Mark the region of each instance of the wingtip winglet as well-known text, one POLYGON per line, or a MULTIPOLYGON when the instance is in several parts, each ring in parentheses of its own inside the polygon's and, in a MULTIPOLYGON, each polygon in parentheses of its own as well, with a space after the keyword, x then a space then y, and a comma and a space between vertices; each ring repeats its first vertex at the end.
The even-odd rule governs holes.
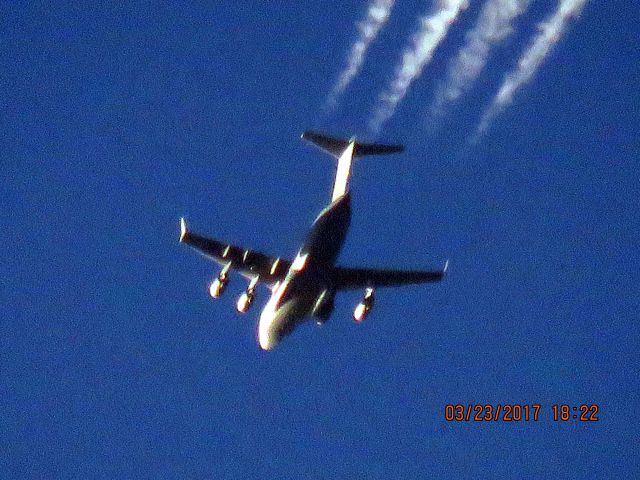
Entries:
POLYGON ((180 234, 179 241, 182 242, 187 234, 187 229, 186 222, 183 216, 180 219, 180 234))
POLYGON ((443 271, 443 275, 446 274, 449 266, 449 259, 447 259, 444 266, 443 271))

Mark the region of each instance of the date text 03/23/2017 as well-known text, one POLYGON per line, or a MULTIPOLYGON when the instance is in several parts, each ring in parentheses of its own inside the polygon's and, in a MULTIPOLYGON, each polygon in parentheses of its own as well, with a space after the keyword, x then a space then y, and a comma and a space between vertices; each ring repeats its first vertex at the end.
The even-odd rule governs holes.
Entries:
POLYGON ((536 422, 543 418, 550 418, 554 421, 560 421, 565 422, 569 421, 592 422, 599 420, 599 406, 595 404, 581 404, 577 405, 563 404, 553 404, 550 409, 546 409, 540 404, 446 404, 444 413, 446 421, 473 422, 501 421, 505 422, 532 421, 536 422))

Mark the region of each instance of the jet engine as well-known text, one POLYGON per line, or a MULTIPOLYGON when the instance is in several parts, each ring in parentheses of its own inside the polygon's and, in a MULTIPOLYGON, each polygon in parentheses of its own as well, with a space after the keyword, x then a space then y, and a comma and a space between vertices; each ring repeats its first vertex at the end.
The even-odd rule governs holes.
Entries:
POLYGON ((328 290, 324 290, 317 299, 313 309, 312 314, 316 318, 316 322, 319 326, 323 324, 328 320, 332 313, 334 308, 334 304, 335 292, 328 290))
POLYGON ((228 282, 228 277, 217 277, 211 284, 209 290, 210 296, 213 298, 219 298, 224 291, 228 282))
POLYGON ((246 313, 251 305, 255 297, 255 288, 258 281, 258 277, 254 277, 251 281, 247 289, 239 298, 236 305, 237 311, 240 313, 246 313))
POLYGON ((353 313, 353 317, 356 322, 362 322, 370 312, 374 304, 374 289, 370 287, 366 288, 363 300, 356 306, 353 313))
POLYGON ((223 268, 218 276, 211 284, 209 288, 209 293, 212 298, 219 298, 224 291, 226 287, 229 280, 229 276, 228 273, 232 263, 227 263, 223 268))
POLYGON ((253 301, 254 297, 254 293, 249 291, 245 291, 239 298, 237 302, 236 308, 239 313, 246 313, 251 305, 253 301))

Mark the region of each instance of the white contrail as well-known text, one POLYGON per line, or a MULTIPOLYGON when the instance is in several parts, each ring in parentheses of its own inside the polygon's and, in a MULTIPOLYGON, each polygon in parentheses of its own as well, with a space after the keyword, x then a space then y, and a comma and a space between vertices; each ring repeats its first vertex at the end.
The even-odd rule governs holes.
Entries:
POLYGON ((512 102, 513 96, 518 89, 531 80, 542 63, 554 46, 560 39, 572 17, 579 15, 587 0, 560 0, 559 6, 549 19, 539 26, 539 31, 534 37, 529 47, 520 58, 516 69, 507 74, 499 90, 492 103, 484 113, 472 141, 477 141, 480 136, 485 133, 493 119, 512 102))
POLYGON ((341 94, 342 94, 361 69, 367 50, 389 18, 395 0, 372 0, 367 10, 367 17, 362 21, 357 23, 357 27, 359 32, 359 37, 352 46, 349 54, 346 67, 341 73, 333 88, 327 98, 327 107, 334 107, 337 103, 341 94))
POLYGON ((396 69, 396 75, 385 92, 380 97, 378 106, 369 125, 372 132, 375 136, 387 120, 393 116, 397 106, 405 96, 413 80, 419 77, 423 69, 430 61, 436 48, 445 37, 451 25, 455 20, 460 12, 468 6, 468 0, 438 0, 435 12, 428 16, 421 18, 420 23, 420 29, 412 38, 412 43, 410 47, 405 48, 400 65, 396 69))
POLYGON ((432 114, 442 114, 446 104, 456 101, 461 95, 469 90, 486 65, 491 48, 507 38, 513 31, 512 23, 514 19, 526 11, 530 0, 488 0, 484 5, 479 15, 476 25, 466 36, 466 43, 459 51, 449 66, 446 78, 437 93, 431 109, 432 114))

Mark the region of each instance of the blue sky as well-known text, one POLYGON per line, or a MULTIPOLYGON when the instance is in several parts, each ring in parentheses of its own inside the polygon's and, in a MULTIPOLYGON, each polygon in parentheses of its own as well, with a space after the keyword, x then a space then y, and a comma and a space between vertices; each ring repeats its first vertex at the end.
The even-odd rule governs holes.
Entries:
POLYGON ((596 478, 637 476, 638 330, 639 132, 637 6, 591 0, 568 27, 537 70, 475 144, 468 142, 506 77, 558 3, 538 0, 513 21, 513 34, 491 49, 487 64, 470 90, 435 120, 429 110, 452 62, 481 13, 483 1, 463 8, 376 138, 407 144, 405 155, 361 160, 354 167, 352 227, 339 263, 385 267, 433 267, 450 258, 450 275, 440 284, 378 291, 376 309, 362 326, 350 320, 360 292, 340 294, 332 319, 322 329, 304 325, 273 352, 261 352, 255 342, 255 323, 267 289, 247 316, 238 316, 233 305, 245 282, 234 277, 224 298, 213 302, 206 293, 217 268, 178 243, 178 217, 185 216, 197 231, 276 255, 293 256, 317 212, 328 202, 333 172, 332 160, 298 141, 304 128, 373 139, 370 121, 422 16, 435 12, 432 3, 398 2, 367 51, 365 61, 333 110, 325 103, 345 64, 368 5, 365 1, 313 2, 137 3, 1 5, 2 175, 0 223, 4 232, 0 314, 0 478, 423 478, 596 478), (443 410, 448 403, 542 404, 539 422, 446 422, 443 410), (599 404, 599 423, 553 422, 551 404, 599 404))

